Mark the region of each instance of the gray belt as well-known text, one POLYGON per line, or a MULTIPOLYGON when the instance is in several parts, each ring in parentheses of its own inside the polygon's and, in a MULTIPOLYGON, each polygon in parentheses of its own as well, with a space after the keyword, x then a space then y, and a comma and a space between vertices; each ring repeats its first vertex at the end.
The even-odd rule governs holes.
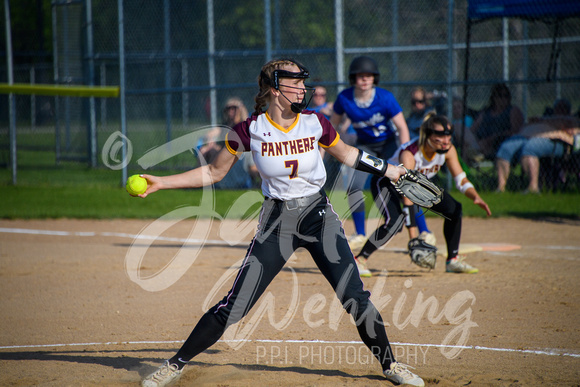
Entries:
POLYGON ((283 200, 271 198, 267 197, 267 199, 271 200, 277 203, 284 203, 288 210, 293 210, 307 207, 311 204, 321 199, 325 194, 323 190, 322 190, 317 193, 309 196, 296 198, 287 200, 283 200))

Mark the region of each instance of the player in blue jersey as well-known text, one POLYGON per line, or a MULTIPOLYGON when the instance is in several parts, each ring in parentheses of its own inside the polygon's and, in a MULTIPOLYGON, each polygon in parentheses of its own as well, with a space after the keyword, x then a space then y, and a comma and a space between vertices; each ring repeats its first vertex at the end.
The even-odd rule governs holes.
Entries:
POLYGON ((217 342, 229 326, 238 322, 247 314, 297 249, 304 248, 310 253, 316 265, 335 291, 345 310, 351 314, 361 338, 379 362, 387 379, 396 384, 424 386, 424 381, 395 360, 380 313, 370 300, 370 292, 365 290, 339 218, 333 209, 323 188, 326 178, 326 172, 319 150, 320 145, 330 154, 349 167, 395 181, 407 171, 344 143, 330 123, 322 114, 304 110, 308 104, 306 94, 311 89, 303 84, 309 75, 305 68, 294 60, 282 59, 268 62, 262 67, 258 81, 259 91, 255 98, 255 112, 250 118, 234 126, 226 137, 225 146, 212 163, 180 174, 161 177, 143 174, 148 182, 148 189, 139 197, 145 197, 161 189, 195 188, 218 182, 227 174, 243 152, 250 152, 262 179, 262 192, 265 197, 260 214, 257 232, 250 244, 232 287, 225 297, 203 315, 181 348, 156 371, 144 379, 142 385, 156 387, 169 385, 177 380, 188 362, 217 342))
MULTIPOLYGON (((356 147, 374 156, 387 159, 395 152, 399 144, 410 141, 409 132, 402 109, 392 93, 378 86, 380 74, 376 63, 373 58, 366 56, 359 56, 352 60, 349 69, 349 80, 351 87, 344 90, 339 94, 333 106, 334 110, 330 120, 333 125, 341 133, 345 133, 341 125, 346 115, 350 121, 357 135, 356 147)), ((365 231, 365 211, 363 191, 368 174, 360 171, 354 171, 347 190, 348 200, 356 234, 350 238, 349 243, 353 250, 360 248, 366 242, 365 231)))

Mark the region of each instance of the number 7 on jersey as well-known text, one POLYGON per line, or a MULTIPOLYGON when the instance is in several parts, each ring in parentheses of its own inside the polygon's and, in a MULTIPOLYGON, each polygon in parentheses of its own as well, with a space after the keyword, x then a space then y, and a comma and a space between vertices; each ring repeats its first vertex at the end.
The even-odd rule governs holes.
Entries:
POLYGON ((290 179, 296 178, 297 176, 298 160, 286 160, 285 163, 285 167, 287 168, 291 168, 289 176, 290 179))

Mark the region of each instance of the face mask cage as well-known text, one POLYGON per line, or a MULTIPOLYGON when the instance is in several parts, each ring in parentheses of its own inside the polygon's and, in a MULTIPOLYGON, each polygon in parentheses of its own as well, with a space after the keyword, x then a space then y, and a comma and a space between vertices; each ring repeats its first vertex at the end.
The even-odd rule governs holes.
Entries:
MULTIPOLYGON (((432 135, 444 136, 445 135, 453 135, 453 127, 444 126, 445 128, 446 129, 442 131, 433 129, 434 128, 428 128, 426 132, 429 137, 432 135)), ((443 150, 439 149, 435 150, 435 152, 440 154, 444 154, 448 152, 450 148, 443 150)))
POLYGON ((302 88, 295 87, 284 85, 282 85, 286 88, 298 90, 304 90, 306 91, 302 100, 300 103, 292 102, 290 100, 282 91, 278 89, 284 98, 291 102, 291 108, 293 112, 297 114, 302 112, 302 110, 306 109, 311 101, 315 91, 315 87, 310 86, 306 85, 302 88))
POLYGON ((429 128, 428 127, 427 132, 429 135, 433 135, 432 134, 441 136, 446 135, 453 135, 453 128, 451 128, 451 129, 447 127, 442 131, 432 129, 434 128, 429 128))
MULTIPOLYGON (((300 68, 300 72, 292 72, 285 70, 277 69, 273 71, 271 79, 268 75, 261 71, 261 76, 265 83, 277 90, 289 101, 290 101, 280 89, 280 85, 279 81, 281 78, 302 79, 309 79, 309 74, 308 70, 299 64, 295 63, 300 68)), ((301 88, 284 85, 286 88, 298 90, 305 90, 306 92, 303 99, 300 103, 291 102, 291 108, 293 112, 297 114, 302 112, 302 110, 306 109, 310 102, 315 91, 315 87, 304 84, 304 88, 301 88)))
POLYGON ((433 134, 442 136, 443 135, 453 135, 454 129, 453 125, 448 121, 448 119, 442 116, 433 116, 427 121, 427 125, 428 125, 425 129, 425 133, 428 137, 433 134), (434 125, 441 125, 445 130, 435 130, 434 125))

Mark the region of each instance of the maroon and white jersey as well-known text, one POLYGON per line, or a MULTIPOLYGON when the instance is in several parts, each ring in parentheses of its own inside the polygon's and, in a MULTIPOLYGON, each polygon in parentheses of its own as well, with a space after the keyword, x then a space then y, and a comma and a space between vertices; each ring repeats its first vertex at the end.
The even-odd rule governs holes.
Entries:
POLYGON ((326 180, 326 171, 317 145, 324 147, 334 146, 339 140, 339 136, 331 124, 322 114, 309 111, 304 111, 297 115, 295 122, 287 129, 280 126, 271 120, 268 113, 253 116, 235 126, 226 136, 226 147, 233 154, 250 151, 262 179, 262 191, 265 196, 276 199, 285 200, 308 196, 319 192, 326 180))
POLYGON ((403 150, 408 150, 413 154, 415 161, 415 167, 414 169, 424 174, 429 178, 434 177, 445 163, 445 154, 435 153, 431 159, 427 159, 419 145, 419 138, 416 138, 400 146, 393 156, 389 159, 389 163, 397 165, 402 164, 398 157, 403 150))

